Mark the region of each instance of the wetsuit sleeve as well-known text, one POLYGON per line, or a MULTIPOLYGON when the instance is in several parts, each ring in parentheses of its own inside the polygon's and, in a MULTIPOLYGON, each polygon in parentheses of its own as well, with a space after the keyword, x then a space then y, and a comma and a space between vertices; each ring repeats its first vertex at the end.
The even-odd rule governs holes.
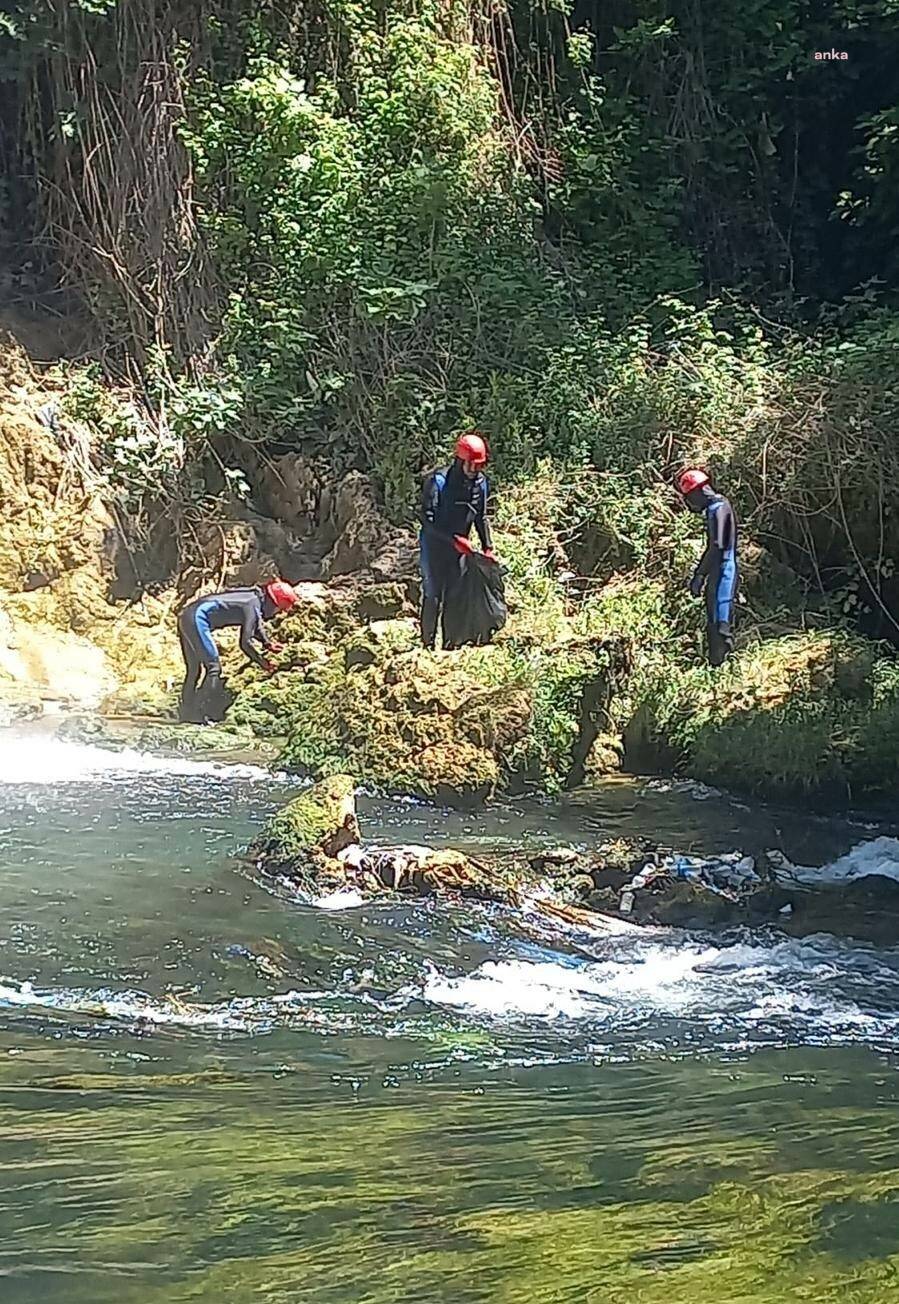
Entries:
POLYGON ((421 522, 424 529, 430 534, 436 535, 445 540, 450 540, 452 536, 447 532, 439 528, 436 523, 440 502, 440 496, 443 486, 443 477, 435 471, 426 481, 423 492, 421 511, 421 522))
POLYGON ((487 514, 488 496, 489 491, 486 476, 481 484, 474 524, 482 549, 487 550, 492 549, 492 534, 487 514))
POLYGON ((719 518, 722 514, 719 512, 709 512, 707 519, 707 542, 705 550, 696 567, 691 582, 691 588, 694 592, 699 589, 703 580, 711 572, 715 560, 720 550, 718 539, 722 527, 719 518))
POLYGON ((253 639, 265 640, 259 638, 261 630, 261 621, 256 603, 248 603, 244 608, 239 639, 239 646, 249 660, 259 667, 264 668, 266 662, 253 646, 253 639))
POLYGON ((433 528, 435 524, 439 498, 439 491, 436 476, 432 474, 427 479, 423 489, 420 516, 421 524, 433 528))
POLYGON ((722 552, 734 546, 735 524, 733 511, 728 502, 724 501, 715 514, 715 526, 710 528, 710 543, 714 542, 715 547, 722 552))

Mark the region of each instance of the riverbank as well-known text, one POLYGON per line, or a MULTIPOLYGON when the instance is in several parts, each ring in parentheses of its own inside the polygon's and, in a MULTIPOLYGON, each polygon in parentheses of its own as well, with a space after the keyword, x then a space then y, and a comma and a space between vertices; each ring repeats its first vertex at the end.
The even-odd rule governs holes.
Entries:
POLYGON ((563 791, 619 771, 678 773, 771 799, 845 803, 875 801, 894 792, 899 774, 899 672, 892 650, 833 625, 833 609, 802 607, 803 630, 792 628, 782 603, 796 586, 751 539, 747 542, 745 605, 736 657, 717 673, 701 666, 702 613, 684 589, 701 541, 661 486, 653 500, 657 531, 670 539, 664 575, 633 562, 601 577, 576 570, 572 557, 596 553, 599 528, 582 521, 576 551, 563 531, 572 492, 545 466, 528 483, 503 485, 496 496, 496 545, 508 571, 510 622, 492 646, 446 654, 420 648, 416 628, 417 574, 414 534, 389 524, 373 482, 356 471, 340 478, 296 453, 247 469, 253 506, 225 497, 210 503, 202 525, 167 553, 140 585, 120 505, 92 425, 69 413, 65 375, 33 367, 23 349, 8 337, 0 371, 0 454, 11 495, 0 538, 0 711, 6 719, 49 712, 95 713, 99 718, 150 716, 147 739, 187 750, 192 744, 173 722, 180 667, 174 613, 193 592, 282 573, 298 582, 299 608, 277 631, 285 646, 276 676, 265 678, 229 647, 225 661, 237 696, 224 732, 238 747, 259 744, 284 767, 312 778, 346 770, 364 784, 447 803, 477 804, 500 793, 563 791), (49 406, 59 413, 51 427, 38 417, 49 406))

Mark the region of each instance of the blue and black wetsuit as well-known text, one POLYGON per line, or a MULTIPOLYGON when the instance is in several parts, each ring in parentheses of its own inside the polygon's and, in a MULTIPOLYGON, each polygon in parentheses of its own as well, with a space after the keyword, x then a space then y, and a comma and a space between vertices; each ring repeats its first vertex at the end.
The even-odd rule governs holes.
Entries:
POLYGON ((228 591, 195 599, 181 611, 178 622, 181 647, 186 669, 181 695, 181 720, 194 720, 197 716, 197 698, 201 674, 205 670, 204 687, 215 688, 221 684, 221 665, 217 646, 212 636, 213 632, 231 626, 240 627, 239 645, 248 659, 262 668, 265 660, 253 646, 254 640, 267 649, 271 643, 262 622, 273 614, 274 608, 269 598, 258 587, 228 591))
POLYGON ((714 666, 720 665, 734 649, 733 630, 738 583, 737 540, 737 524, 731 503, 725 498, 706 489, 704 510, 707 532, 706 548, 692 579, 691 589, 698 597, 704 584, 707 610, 707 642, 709 663, 714 666))
POLYGON ((488 484, 486 476, 480 472, 472 477, 466 475, 461 461, 456 459, 446 471, 434 471, 425 481, 421 505, 420 564, 422 579, 422 602, 421 625, 422 641, 426 647, 434 647, 440 611, 447 589, 459 573, 461 559, 453 545, 453 537, 458 535, 467 538, 474 526, 483 550, 492 547, 490 526, 487 518, 488 484))

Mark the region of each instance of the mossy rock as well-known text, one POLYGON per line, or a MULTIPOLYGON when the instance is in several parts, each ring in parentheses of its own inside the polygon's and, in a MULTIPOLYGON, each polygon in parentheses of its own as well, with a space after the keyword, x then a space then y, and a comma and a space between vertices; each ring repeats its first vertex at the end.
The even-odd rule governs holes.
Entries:
POLYGON ((481 804, 492 796, 498 783, 500 772, 496 757, 489 751, 462 740, 445 743, 437 743, 424 749, 414 760, 414 778, 410 784, 414 795, 420 795, 445 804, 481 804))
POLYGON ((400 616, 407 609, 408 604, 404 587, 398 583, 385 583, 378 585, 373 585, 361 593, 356 603, 356 612, 360 619, 367 622, 393 619, 400 616))
POLYGON ((103 716, 113 718, 158 717, 173 721, 177 720, 178 706, 178 694, 161 688, 154 690, 144 690, 124 687, 107 696, 102 702, 99 709, 103 716))
POLYGON ((261 743, 250 729, 223 725, 200 725, 172 723, 160 723, 147 726, 126 718, 103 718, 95 716, 74 716, 61 721, 56 735, 64 740, 91 744, 111 750, 131 748, 143 751, 198 756, 247 755, 264 762, 273 758, 274 749, 261 743))
POLYGON ((185 754, 229 753, 240 750, 256 750, 259 745, 256 736, 249 728, 229 725, 201 725, 173 723, 155 725, 139 730, 129 741, 129 745, 148 751, 172 751, 185 754))
POLYGON ((314 785, 274 815, 259 838, 249 848, 248 854, 263 872, 283 875, 302 880, 334 874, 340 877, 337 853, 359 841, 360 834, 355 805, 355 780, 344 774, 336 774, 314 785))

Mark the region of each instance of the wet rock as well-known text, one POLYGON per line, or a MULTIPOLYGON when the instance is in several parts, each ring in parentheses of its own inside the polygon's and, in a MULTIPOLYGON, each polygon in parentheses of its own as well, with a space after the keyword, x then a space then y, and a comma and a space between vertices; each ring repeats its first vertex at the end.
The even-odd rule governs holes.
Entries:
POLYGON ((789 930, 801 934, 816 931, 830 931, 872 940, 895 937, 899 924, 899 882, 897 878, 899 859, 899 841, 889 837, 881 837, 857 845, 843 857, 829 865, 816 867, 794 865, 780 850, 770 850, 765 854, 772 878, 783 901, 790 905, 789 930))
POLYGON ((148 724, 139 718, 123 717, 102 717, 95 715, 72 715, 60 721, 55 734, 66 741, 85 743, 115 751, 129 748, 164 755, 180 754, 201 758, 239 760, 264 764, 273 759, 278 748, 264 745, 249 729, 228 725, 198 725, 163 722, 148 724))
POLYGON ((38 718, 43 714, 44 708, 42 701, 37 696, 6 690, 0 690, 0 728, 8 728, 38 718))
POLYGON ((316 888, 329 890, 347 881, 338 853, 359 842, 360 835, 355 806, 355 782, 349 776, 338 774, 321 781, 276 813, 266 826, 262 834, 249 848, 248 855, 263 872, 285 876, 316 888))
POLYGON ((582 853, 573 848, 564 846, 550 849, 543 849, 529 857, 529 862, 537 872, 547 871, 570 870, 581 865, 583 858, 582 853))

